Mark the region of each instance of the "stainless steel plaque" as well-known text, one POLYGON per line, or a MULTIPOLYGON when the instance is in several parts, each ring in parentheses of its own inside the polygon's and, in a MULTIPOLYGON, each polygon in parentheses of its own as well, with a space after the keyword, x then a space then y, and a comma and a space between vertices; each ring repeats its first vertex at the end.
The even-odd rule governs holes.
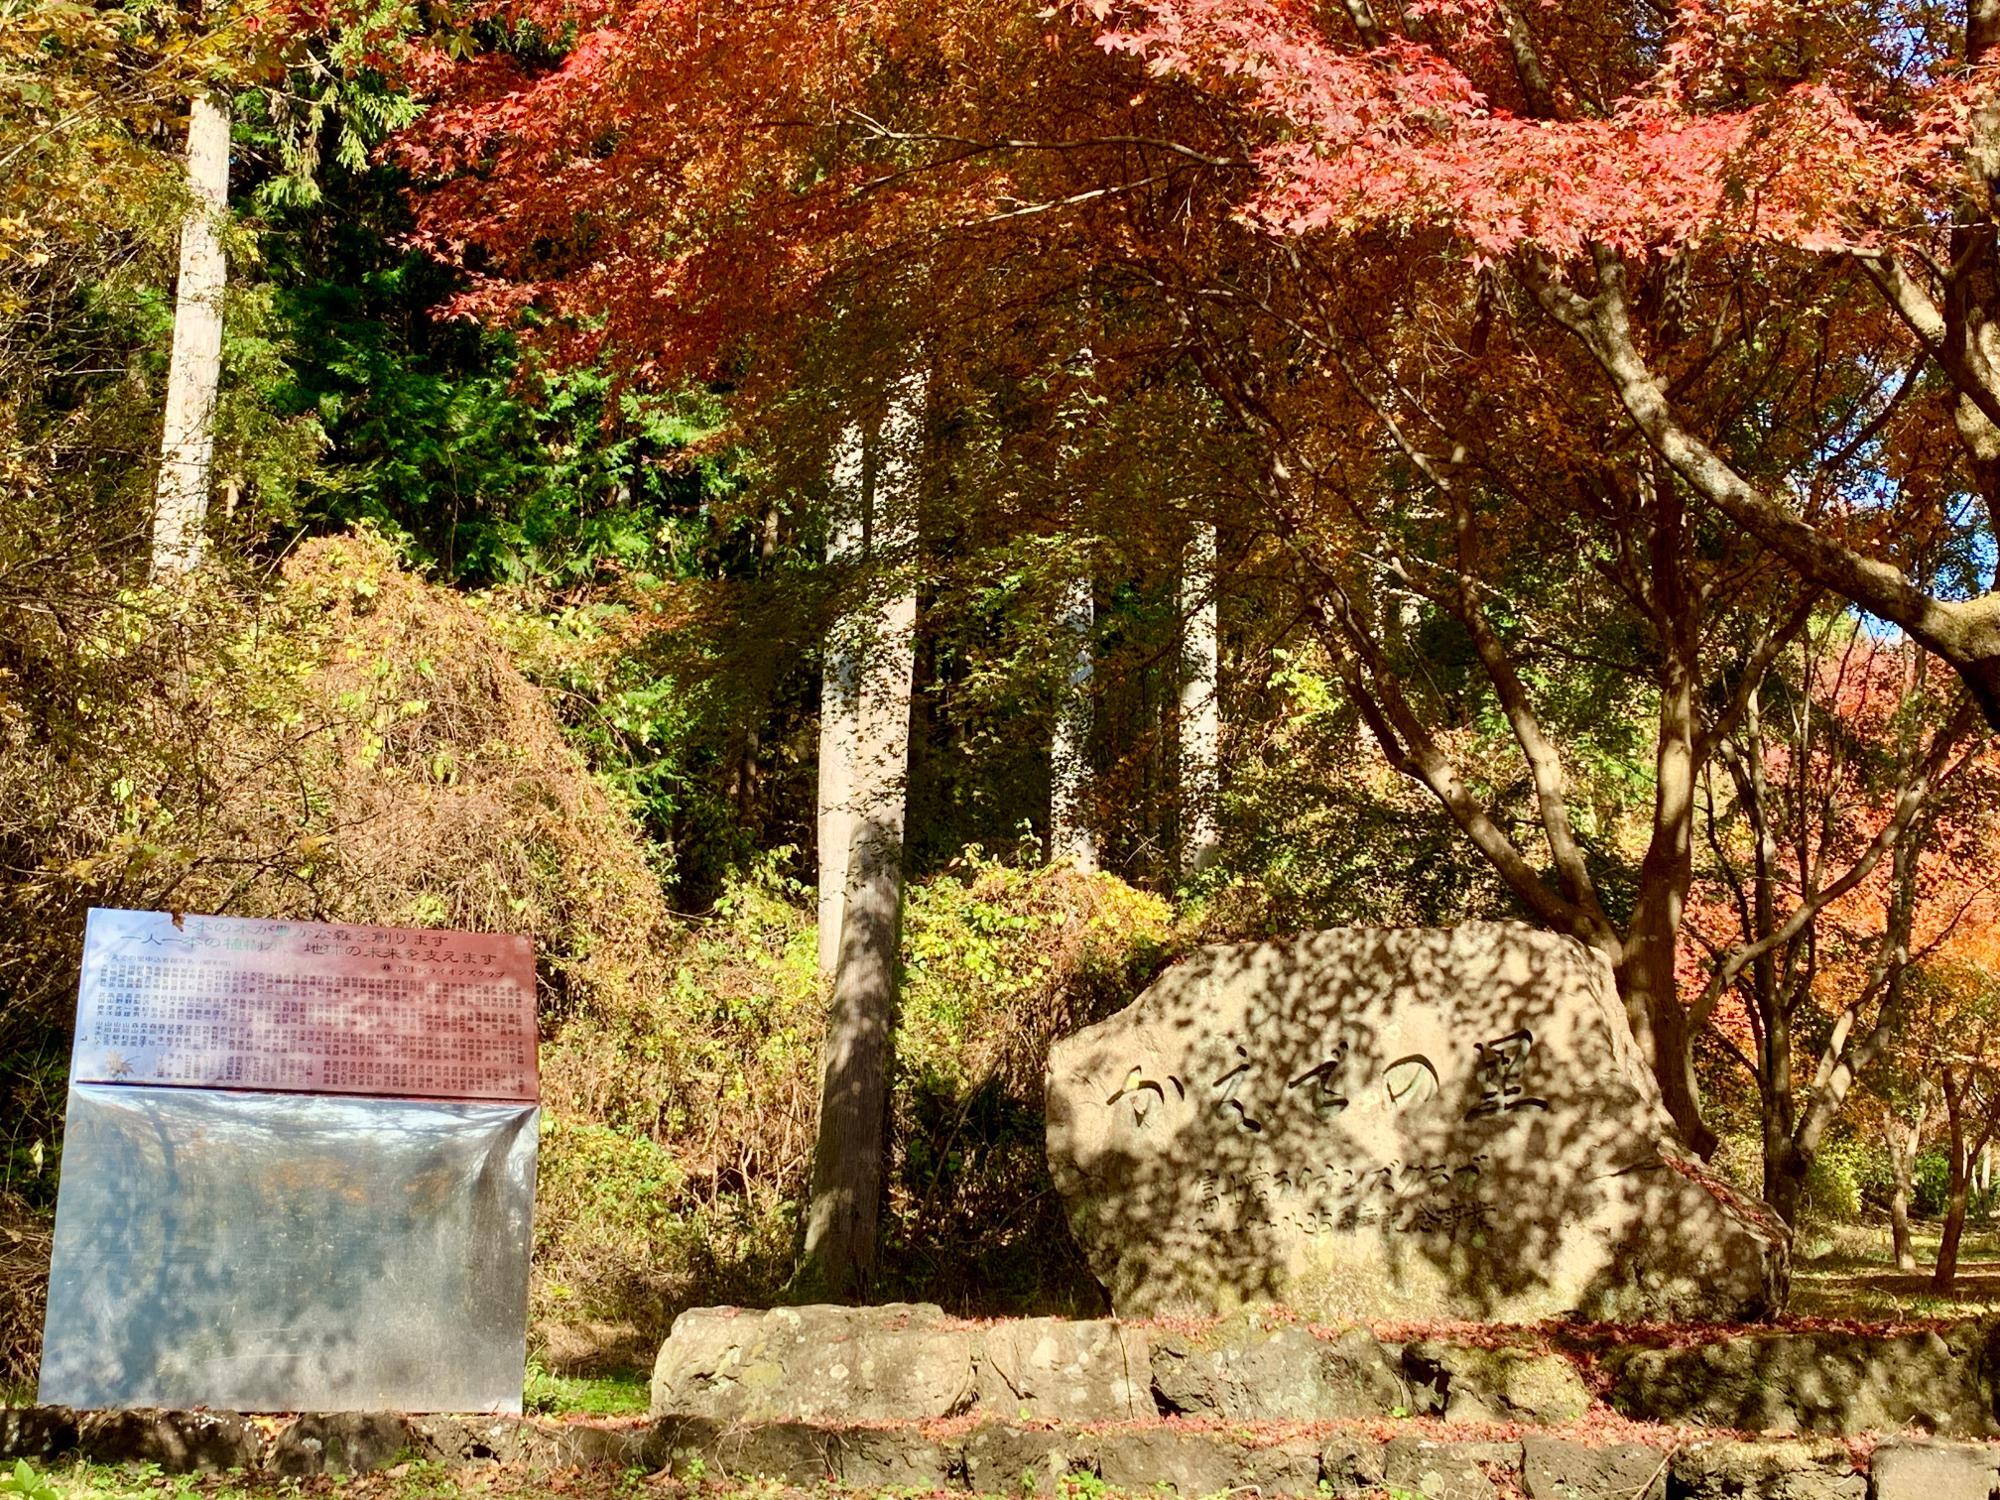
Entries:
POLYGON ((81 1407, 164 1406, 243 1410, 520 1411, 537 1132, 532 956, 524 939, 97 910, 87 932, 40 1384, 42 1401, 81 1407))
POLYGON ((142 1406, 259 1410, 520 1410, 537 1111, 533 1107, 76 1084, 70 1095, 40 1387, 42 1402, 88 1408, 142 1406))

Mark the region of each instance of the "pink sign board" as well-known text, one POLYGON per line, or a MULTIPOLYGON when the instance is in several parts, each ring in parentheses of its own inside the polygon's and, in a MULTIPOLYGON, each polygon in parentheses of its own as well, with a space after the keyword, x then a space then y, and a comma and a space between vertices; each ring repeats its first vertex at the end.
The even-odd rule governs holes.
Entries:
POLYGON ((88 917, 72 1075, 74 1081, 533 1103, 538 1098, 533 947, 523 936, 94 909, 88 917))

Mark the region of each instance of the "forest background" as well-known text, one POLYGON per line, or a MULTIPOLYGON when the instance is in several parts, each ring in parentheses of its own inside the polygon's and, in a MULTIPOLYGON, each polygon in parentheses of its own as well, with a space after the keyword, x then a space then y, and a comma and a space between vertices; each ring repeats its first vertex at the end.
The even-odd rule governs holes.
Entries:
POLYGON ((1049 1040, 1118 1006, 1188 945, 1354 922, 1535 921, 1604 951, 1686 1136, 1808 1234, 1880 1210, 1964 1220, 1994 1188, 1977 1164, 2000 1119, 2000 829, 1989 666, 1958 613, 1992 600, 1996 462, 1973 359, 1995 290, 1977 147, 1978 7, 1436 4, 1300 18, 1286 5, 598 6, 283 8, 0 0, 0 1035, 9 1099, 0 1163, 0 1377, 32 1372, 83 911, 99 904, 526 931, 538 942, 546 1106, 534 1293, 535 1358, 564 1372, 641 1367, 680 1308, 785 1297, 799 1261, 829 1000, 816 909, 829 658, 882 597, 912 597, 911 675, 888 1165, 871 1291, 981 1313, 1099 1309, 1042 1164, 1041 1070, 1049 1040), (156 502, 192 99, 225 99, 232 124, 222 351, 199 569, 157 578, 156 502), (1570 160, 1522 166, 1511 204, 1475 194, 1487 124, 1622 125, 1664 77, 1680 145, 1607 189, 1570 160), (1883 138, 1957 259, 1910 257, 1942 308, 1934 331, 1869 223, 1883 138), (1728 457, 1723 479, 1639 398, 1606 340, 1637 319, 1683 419, 1728 457), (1356 186, 1313 163, 1382 162, 1434 128, 1458 156, 1356 186), (895 475, 909 513, 852 546, 852 496, 895 475), (1796 507, 1818 543, 1772 525, 1757 495, 1796 507), (1787 189, 1746 229, 1744 181, 1787 189), (1354 116, 1406 122, 1355 148, 1354 116), (1853 561, 1890 558, 1904 595, 1853 561))

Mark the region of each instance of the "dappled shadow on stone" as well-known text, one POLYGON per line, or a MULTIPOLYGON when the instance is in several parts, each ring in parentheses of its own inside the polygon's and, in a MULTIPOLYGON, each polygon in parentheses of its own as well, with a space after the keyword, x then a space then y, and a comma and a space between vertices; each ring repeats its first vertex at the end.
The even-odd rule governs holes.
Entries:
POLYGON ((1741 1334, 1662 1349, 1628 1349, 1612 1351, 1603 1362, 1615 1376, 1610 1398, 1616 1409, 1652 1421, 1780 1433, 1854 1434, 1859 1432, 1916 1430, 1950 1436, 1985 1437, 1996 1434, 1994 1376, 2000 1336, 1991 1322, 1981 1321, 1891 1336, 1815 1330, 1741 1334))
POLYGON ((1769 1211, 1714 1184, 1679 1150, 1651 1075, 1637 1054, 1605 964, 1579 942, 1512 924, 1473 924, 1453 929, 1349 929, 1203 950, 1166 973, 1133 1006, 1057 1045, 1050 1058, 1048 1102, 1049 1157, 1075 1232, 1122 1315, 1202 1314, 1279 1301, 1312 1318, 1435 1316, 1523 1320, 1558 1315, 1740 1319, 1764 1314, 1783 1293, 1786 1236, 1769 1211))

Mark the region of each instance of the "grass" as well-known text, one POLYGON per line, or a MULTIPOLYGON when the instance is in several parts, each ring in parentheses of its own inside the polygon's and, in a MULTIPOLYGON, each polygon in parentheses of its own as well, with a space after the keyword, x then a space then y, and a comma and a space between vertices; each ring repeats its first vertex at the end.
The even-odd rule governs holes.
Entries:
POLYGON ((1919 1269, 1911 1273, 1895 1268, 1887 1224, 1840 1226, 1803 1237, 1802 1254, 1795 1267, 1791 1311, 1796 1316, 1850 1318, 1871 1321, 1965 1317, 2000 1311, 2000 1225, 1968 1225, 1961 1247, 1956 1289, 1949 1296, 1931 1292, 1929 1281, 1939 1241, 1939 1226, 1919 1223, 1912 1228, 1919 1269))
POLYGON ((553 1416, 574 1415, 617 1417, 645 1415, 650 1406, 649 1378, 637 1372, 592 1378, 556 1376, 531 1363, 525 1380, 523 1402, 526 1412, 553 1416))

